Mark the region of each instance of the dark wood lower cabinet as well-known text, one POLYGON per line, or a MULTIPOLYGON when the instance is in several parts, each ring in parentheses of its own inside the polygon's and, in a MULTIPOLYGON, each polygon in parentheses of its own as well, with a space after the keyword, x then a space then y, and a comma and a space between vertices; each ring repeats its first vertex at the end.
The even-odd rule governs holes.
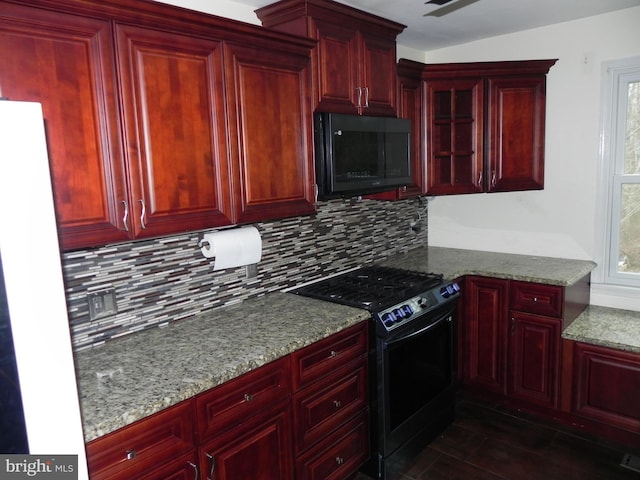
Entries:
POLYGON ((597 346, 578 343, 574 343, 573 384, 573 412, 578 415, 638 433, 640 429, 640 355, 636 353, 625 352, 597 346))
POLYGON ((557 408, 558 404, 558 390, 561 325, 560 319, 519 312, 512 312, 511 320, 512 324, 511 331, 510 367, 509 396, 536 404, 544 407, 557 408))
POLYGON ((464 301, 460 323, 460 341, 462 372, 461 381, 465 389, 504 404, 628 446, 640 450, 640 354, 562 339, 562 329, 575 320, 589 303, 589 275, 570 286, 548 285, 537 283, 467 275, 465 280, 464 301))
POLYGON ((235 480, 244 479, 267 480, 291 480, 292 473, 290 411, 289 400, 286 399, 260 415, 255 416, 225 433, 215 435, 213 439, 201 446, 199 456, 204 478, 215 480, 235 480))
POLYGON ((508 337, 507 326, 508 304, 508 280, 483 277, 469 276, 465 280, 463 317, 462 322, 461 348, 464 353, 463 372, 463 383, 491 392, 501 394, 506 394, 507 341, 508 337))
POLYGON ((368 459, 369 445, 369 423, 368 414, 365 410, 357 417, 343 425, 321 442, 314 448, 297 458, 296 465, 296 480, 339 480, 344 479, 357 470, 368 459))
POLYGON ((195 480, 199 479, 199 470, 196 450, 194 451, 163 465, 159 468, 141 477, 141 480, 195 480))
POLYGON ((367 378, 367 321, 351 327, 155 414, 87 443, 87 457, 91 480, 287 480, 295 479, 335 480, 348 478, 365 462, 369 454, 367 378))

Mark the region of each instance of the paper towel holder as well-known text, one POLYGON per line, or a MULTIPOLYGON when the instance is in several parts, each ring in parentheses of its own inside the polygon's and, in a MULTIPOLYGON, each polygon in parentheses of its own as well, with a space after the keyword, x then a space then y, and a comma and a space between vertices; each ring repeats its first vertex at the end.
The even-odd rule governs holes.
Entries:
POLYGON ((203 238, 201 238, 198 243, 198 247, 201 248, 205 247, 208 251, 209 250, 211 249, 211 245, 209 241, 208 241, 203 238))

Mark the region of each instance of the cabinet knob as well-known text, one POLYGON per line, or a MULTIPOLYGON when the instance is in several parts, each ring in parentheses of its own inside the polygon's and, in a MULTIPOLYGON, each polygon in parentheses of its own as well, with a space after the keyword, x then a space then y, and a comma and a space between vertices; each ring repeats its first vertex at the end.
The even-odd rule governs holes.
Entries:
POLYGON ((127 451, 126 452, 126 458, 127 460, 131 460, 135 458, 137 456, 137 452, 134 450, 129 450, 127 451))
POLYGON ((333 349, 330 353, 330 357, 335 357, 339 354, 338 353, 337 351, 333 351, 333 349))
POLYGON ((245 401, 249 402, 253 400, 253 395, 249 394, 245 394, 244 397, 245 401))
POLYGON ((333 403, 336 408, 340 408, 341 406, 341 401, 337 400, 334 400, 333 403))
POLYGON ((344 459, 343 458, 338 456, 335 460, 338 465, 342 465, 344 463, 344 459))

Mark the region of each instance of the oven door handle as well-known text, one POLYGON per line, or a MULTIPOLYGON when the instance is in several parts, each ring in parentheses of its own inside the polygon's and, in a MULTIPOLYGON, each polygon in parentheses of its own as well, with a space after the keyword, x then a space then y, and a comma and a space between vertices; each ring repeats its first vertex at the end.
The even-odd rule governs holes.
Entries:
POLYGON ((441 324, 446 321, 452 321, 452 311, 448 311, 434 322, 422 328, 407 335, 404 335, 400 337, 384 343, 386 347, 390 347, 394 345, 405 341, 423 333, 441 324))

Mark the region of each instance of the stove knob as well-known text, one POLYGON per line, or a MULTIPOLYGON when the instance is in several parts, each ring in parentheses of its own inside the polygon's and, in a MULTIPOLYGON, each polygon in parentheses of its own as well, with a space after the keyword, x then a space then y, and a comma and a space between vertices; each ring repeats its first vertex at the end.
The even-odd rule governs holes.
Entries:
POLYGON ((387 312, 389 313, 385 313, 382 317, 382 320, 383 324, 387 327, 391 327, 396 321, 396 317, 394 313, 392 312, 387 312))
POLYGON ((441 287, 440 292, 440 293, 443 298, 447 298, 452 294, 448 291, 447 287, 441 287))

